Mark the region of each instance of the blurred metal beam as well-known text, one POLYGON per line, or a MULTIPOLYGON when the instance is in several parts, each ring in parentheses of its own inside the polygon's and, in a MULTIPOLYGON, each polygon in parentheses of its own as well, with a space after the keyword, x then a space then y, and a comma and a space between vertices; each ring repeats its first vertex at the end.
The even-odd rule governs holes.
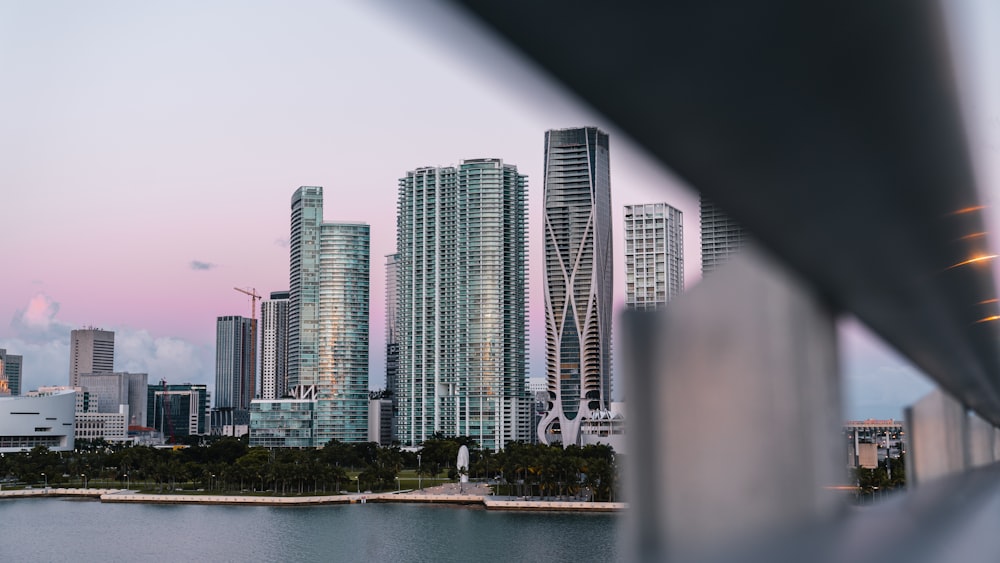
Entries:
POLYGON ((997 297, 982 220, 953 87, 953 78, 936 3, 902 0, 828 5, 797 1, 656 3, 562 2, 455 0, 598 109, 697 189, 702 190, 753 233, 759 241, 838 306, 850 310, 962 402, 994 425, 1000 425, 1000 365, 997 297))

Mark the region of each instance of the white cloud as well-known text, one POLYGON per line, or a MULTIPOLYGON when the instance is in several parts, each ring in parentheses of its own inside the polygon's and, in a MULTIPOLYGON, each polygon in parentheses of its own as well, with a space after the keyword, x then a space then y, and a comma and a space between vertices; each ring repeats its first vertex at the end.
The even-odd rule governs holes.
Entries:
POLYGON ((115 344, 115 365, 117 370, 144 373, 148 373, 151 384, 164 378, 169 383, 203 383, 211 385, 214 381, 214 348, 209 345, 199 345, 174 337, 154 337, 147 330, 116 329, 115 344))

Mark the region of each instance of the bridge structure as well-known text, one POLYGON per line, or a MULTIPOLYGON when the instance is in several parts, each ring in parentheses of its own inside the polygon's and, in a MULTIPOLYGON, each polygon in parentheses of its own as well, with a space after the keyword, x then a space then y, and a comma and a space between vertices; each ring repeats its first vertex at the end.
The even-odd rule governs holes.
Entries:
POLYGON ((947 39, 941 4, 895 0, 825 5, 799 1, 648 3, 455 0, 417 3, 409 12, 430 29, 439 24, 417 13, 433 3, 476 31, 436 29, 465 37, 481 33, 502 42, 610 120, 688 184, 708 196, 749 231, 755 243, 659 313, 628 313, 623 337, 629 417, 630 516, 621 541, 629 559, 643 561, 996 561, 1000 552, 1000 354, 1000 315, 984 186, 977 181, 958 99, 952 48, 947 39), (910 491, 865 510, 847 508, 828 491, 843 472, 841 403, 836 322, 852 314, 935 382, 938 387, 905 413, 910 491))

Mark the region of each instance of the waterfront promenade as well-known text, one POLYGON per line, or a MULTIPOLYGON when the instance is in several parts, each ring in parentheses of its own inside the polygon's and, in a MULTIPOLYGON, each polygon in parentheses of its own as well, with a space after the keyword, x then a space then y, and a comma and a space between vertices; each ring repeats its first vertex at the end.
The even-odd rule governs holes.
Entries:
POLYGON ((550 511, 571 512, 618 512, 626 509, 628 504, 619 502, 593 502, 550 500, 531 500, 507 497, 495 497, 489 494, 489 489, 486 485, 469 483, 462 486, 452 483, 415 491, 334 495, 300 496, 185 494, 151 494, 122 489, 42 488, 0 491, 0 499, 43 497, 67 497, 92 498, 108 503, 194 504, 278 506, 296 506, 340 504, 391 503, 477 505, 492 510, 550 511))

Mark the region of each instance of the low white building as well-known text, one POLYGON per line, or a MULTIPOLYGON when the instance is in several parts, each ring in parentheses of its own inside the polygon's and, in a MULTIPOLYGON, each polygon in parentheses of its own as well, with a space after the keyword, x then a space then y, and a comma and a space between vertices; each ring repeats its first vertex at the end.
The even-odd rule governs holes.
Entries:
POLYGON ((45 446, 54 451, 72 451, 75 444, 74 418, 76 407, 76 392, 72 390, 61 390, 46 394, 36 392, 25 396, 0 397, 0 453, 13 453, 31 450, 34 446, 45 446))

